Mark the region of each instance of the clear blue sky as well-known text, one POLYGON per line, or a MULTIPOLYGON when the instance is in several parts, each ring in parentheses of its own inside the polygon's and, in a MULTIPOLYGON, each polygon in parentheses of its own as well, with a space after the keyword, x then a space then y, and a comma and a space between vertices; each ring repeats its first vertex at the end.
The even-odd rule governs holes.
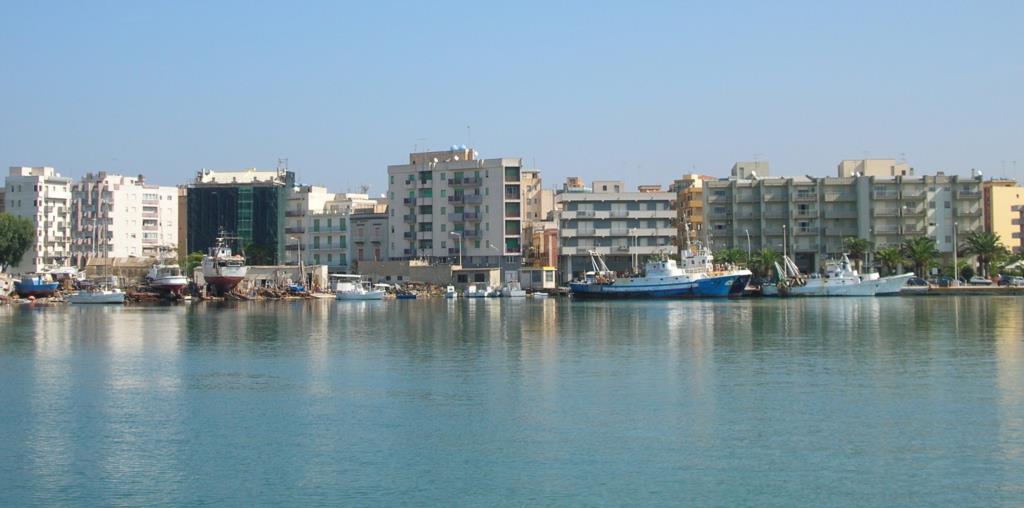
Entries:
POLYGON ((472 126, 472 143, 485 156, 520 156, 541 169, 549 187, 569 175, 663 184, 691 169, 723 176, 735 160, 769 159, 775 174, 832 174, 840 158, 904 157, 921 172, 984 170, 989 177, 1009 172, 1017 159, 1016 178, 1024 177, 1024 2, 732 2, 720 6, 715 2, 568 2, 365 3, 219 2, 4 2, 5 29, 0 34, 0 165, 51 165, 72 176, 103 169, 147 176, 158 183, 181 183, 201 168, 273 167, 278 157, 287 157, 302 181, 341 190, 364 183, 382 193, 387 163, 402 163, 415 145, 437 148, 467 141, 467 126, 472 126))

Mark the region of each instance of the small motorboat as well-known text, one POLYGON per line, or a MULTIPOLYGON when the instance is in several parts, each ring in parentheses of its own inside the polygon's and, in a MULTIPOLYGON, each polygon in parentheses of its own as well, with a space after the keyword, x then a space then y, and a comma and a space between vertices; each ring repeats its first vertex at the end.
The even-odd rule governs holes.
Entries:
POLYGON ((335 285, 335 292, 336 300, 384 300, 385 291, 380 289, 376 289, 367 281, 363 281, 359 275, 340 274, 330 276, 338 281, 335 285))
POLYGON ((517 298, 526 298, 526 291, 522 289, 520 283, 517 281, 509 281, 501 289, 500 294, 502 297, 517 298))
POLYGON ((464 298, 484 298, 493 296, 494 292, 492 288, 488 286, 484 286, 483 288, 479 288, 475 285, 469 285, 464 293, 464 298))
POLYGON ((458 293, 456 290, 455 286, 449 285, 448 287, 447 285, 444 295, 444 297, 450 299, 456 298, 458 297, 458 293))

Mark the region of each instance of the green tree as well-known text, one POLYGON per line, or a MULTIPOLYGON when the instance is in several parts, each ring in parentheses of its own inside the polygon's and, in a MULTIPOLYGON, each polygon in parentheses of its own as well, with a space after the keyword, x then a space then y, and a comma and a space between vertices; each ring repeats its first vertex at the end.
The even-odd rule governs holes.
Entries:
POLYGON ((260 244, 250 243, 245 247, 244 251, 247 265, 273 265, 275 262, 275 251, 273 247, 260 244))
POLYGON ((26 251, 35 243, 35 226, 32 220, 7 213, 0 213, 0 270, 18 264, 26 251))
POLYGON ((1008 250, 1001 242, 998 234, 989 232, 979 231, 975 231, 968 234, 964 240, 963 245, 963 251, 968 254, 975 255, 981 272, 981 275, 987 277, 989 273, 987 269, 990 262, 1006 254, 1008 250))
POLYGON ((194 273, 195 269, 201 265, 203 256, 202 252, 193 252, 188 254, 185 260, 185 275, 191 279, 194 273))
POLYGON ((900 248, 894 247, 890 247, 881 249, 875 252, 875 259, 881 264, 886 275, 893 275, 899 265, 903 264, 905 260, 900 248))
POLYGON ((903 256, 913 264, 915 273, 920 277, 925 277, 927 268, 934 263, 935 259, 940 255, 934 239, 925 237, 914 237, 905 240, 901 248, 903 256))
POLYGON ((741 264, 746 262, 746 252, 740 249, 734 248, 726 248, 714 253, 713 256, 716 262, 726 264, 741 264))
POLYGON ((759 276, 767 278, 771 276, 777 262, 781 262, 782 256, 777 252, 771 249, 766 248, 752 253, 752 258, 749 264, 750 270, 759 276))
POLYGON ((854 263, 859 272, 863 269, 863 262, 867 253, 871 250, 871 243, 865 239, 854 237, 847 237, 843 239, 843 248, 854 262, 854 263))

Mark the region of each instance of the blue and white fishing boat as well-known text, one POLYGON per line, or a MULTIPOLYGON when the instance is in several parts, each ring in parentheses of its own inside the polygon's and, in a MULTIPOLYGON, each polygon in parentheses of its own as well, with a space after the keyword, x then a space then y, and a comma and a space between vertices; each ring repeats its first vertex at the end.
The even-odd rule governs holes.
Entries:
POLYGON ((19 297, 26 298, 31 297, 35 298, 52 297, 59 287, 59 283, 55 281, 49 274, 42 273, 36 274, 26 274, 14 282, 15 290, 19 297))
POLYGON ((641 276, 618 277, 608 269, 600 255, 593 251, 589 252, 594 270, 586 273, 584 280, 569 284, 570 294, 576 298, 710 298, 736 296, 741 294, 752 273, 746 270, 736 270, 716 272, 713 267, 711 254, 701 249, 696 252, 684 251, 683 260, 684 268, 680 268, 674 260, 663 255, 650 259, 644 266, 644 272, 641 276))

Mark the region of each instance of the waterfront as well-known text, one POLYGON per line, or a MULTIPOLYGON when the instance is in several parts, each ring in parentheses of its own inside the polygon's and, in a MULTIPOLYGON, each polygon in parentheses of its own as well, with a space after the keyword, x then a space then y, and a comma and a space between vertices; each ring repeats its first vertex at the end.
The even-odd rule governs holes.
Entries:
POLYGON ((1024 300, 988 297, 619 302, 531 301, 517 300, 338 302, 332 300, 121 307, 0 306, 0 434, 0 505, 309 505, 482 504, 899 505, 1017 506, 1024 496, 1024 300))

